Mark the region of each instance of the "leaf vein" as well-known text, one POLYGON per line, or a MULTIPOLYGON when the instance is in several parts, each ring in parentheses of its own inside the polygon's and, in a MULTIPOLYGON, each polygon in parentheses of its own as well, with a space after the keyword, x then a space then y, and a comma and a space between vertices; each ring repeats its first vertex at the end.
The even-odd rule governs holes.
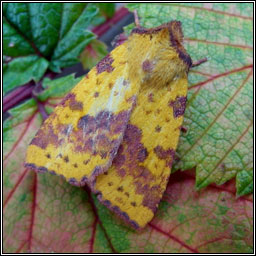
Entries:
POLYGON ((247 76, 242 83, 238 88, 236 91, 228 101, 222 109, 216 116, 214 119, 208 126, 204 131, 192 145, 187 149, 183 155, 181 155, 181 158, 185 156, 191 149, 195 147, 198 143, 204 136, 215 123, 221 116, 223 113, 231 103, 241 90, 245 85, 247 81, 248 81, 252 74, 252 70, 251 72, 249 72, 247 76))

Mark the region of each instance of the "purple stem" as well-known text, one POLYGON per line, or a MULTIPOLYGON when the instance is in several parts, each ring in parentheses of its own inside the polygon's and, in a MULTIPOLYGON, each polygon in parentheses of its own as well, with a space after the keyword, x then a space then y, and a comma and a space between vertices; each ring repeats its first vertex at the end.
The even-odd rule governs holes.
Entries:
POLYGON ((26 84, 22 86, 18 87, 11 92, 6 95, 3 100, 3 112, 5 112, 19 103, 24 100, 32 97, 34 92, 34 94, 38 93, 42 90, 41 85, 41 81, 46 77, 50 77, 48 78, 52 79, 58 74, 53 72, 48 70, 48 71, 43 77, 39 83, 40 85, 40 89, 34 81, 31 81, 26 84))
POLYGON ((48 117, 48 114, 45 109, 44 104, 37 99, 37 98, 33 96, 33 97, 36 101, 37 103, 38 109, 43 119, 44 122, 48 117))
POLYGON ((123 18, 125 18, 123 17, 129 14, 128 8, 122 7, 120 9, 116 11, 113 17, 109 19, 104 23, 92 29, 92 32, 96 34, 99 37, 104 34, 115 24, 123 18))
POLYGON ((17 88, 4 97, 3 102, 3 112, 5 112, 7 111, 18 103, 26 99, 31 97, 33 89, 35 84, 34 81, 31 81, 25 85, 22 86, 17 88))

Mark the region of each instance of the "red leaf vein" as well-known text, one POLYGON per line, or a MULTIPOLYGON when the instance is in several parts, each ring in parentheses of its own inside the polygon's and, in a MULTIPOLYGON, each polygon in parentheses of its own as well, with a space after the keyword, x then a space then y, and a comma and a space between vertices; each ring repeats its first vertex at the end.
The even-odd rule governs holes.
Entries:
POLYGON ((162 234, 167 237, 168 237, 179 244, 184 247, 190 251, 194 253, 199 253, 198 250, 191 247, 176 237, 170 234, 151 223, 149 223, 149 226, 158 232, 162 234))

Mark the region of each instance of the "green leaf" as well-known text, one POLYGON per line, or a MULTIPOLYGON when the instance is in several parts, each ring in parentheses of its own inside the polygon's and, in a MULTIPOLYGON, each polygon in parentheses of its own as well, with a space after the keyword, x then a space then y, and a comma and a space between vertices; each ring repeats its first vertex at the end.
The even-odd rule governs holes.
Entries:
POLYGON ((107 55, 107 46, 102 42, 98 40, 93 40, 84 50, 81 54, 80 56, 80 60, 82 64, 84 69, 90 69, 96 65, 101 59, 107 55))
POLYGON ((72 65, 79 61, 78 57, 87 44, 96 37, 93 33, 87 30, 98 11, 96 4, 76 3, 4 3, 3 31, 3 48, 6 61, 9 60, 8 71, 4 73, 4 82, 5 80, 4 93, 14 88, 32 80, 38 81, 44 74, 48 66, 53 72, 59 72, 60 68, 72 65), (33 59, 29 65, 28 61, 29 59, 33 59), (35 57, 39 60, 35 63, 35 57), (12 66, 16 69, 16 74, 12 66))
POLYGON ((75 78, 73 74, 67 76, 52 80, 48 79, 50 78, 46 78, 42 81, 42 85, 44 89, 42 92, 37 95, 37 98, 41 101, 43 102, 52 97, 62 97, 68 93, 81 79, 83 77, 75 78))
POLYGON ((106 18, 110 18, 114 15, 115 11, 115 3, 98 3, 97 5, 101 14, 102 15, 106 17, 106 18))
POLYGON ((4 70, 3 83, 3 90, 4 94, 15 88, 28 82, 31 80, 38 82, 45 72, 48 67, 49 64, 47 60, 43 58, 41 58, 35 55, 29 55, 31 56, 17 58, 7 64, 4 70))
POLYGON ((238 195, 245 195, 251 193, 252 190, 253 192, 253 172, 249 172, 245 170, 241 170, 237 175, 237 180, 236 187, 238 195))
POLYGON ((137 10, 142 26, 151 27, 156 26, 174 19, 181 21, 184 35, 185 47, 194 61, 206 57, 208 58, 208 62, 190 71, 189 76, 189 90, 187 106, 185 114, 184 125, 189 131, 181 136, 178 151, 180 161, 174 166, 174 170, 180 169, 185 170, 196 166, 196 188, 202 188, 212 183, 221 184, 236 176, 239 195, 252 192, 253 150, 253 135, 252 130, 253 110, 253 88, 252 69, 253 47, 252 4, 236 3, 237 4, 224 3, 197 4, 176 3, 172 4, 128 4, 131 10, 137 10))
POLYGON ((50 68, 55 71, 60 67, 64 67, 72 65, 78 62, 77 56, 81 53, 84 48, 91 40, 95 38, 94 34, 86 29, 90 24, 93 18, 97 13, 97 9, 93 4, 88 4, 80 16, 75 22, 70 29, 60 41, 54 51, 53 55, 51 59, 51 64, 50 68))
POLYGON ((115 3, 98 3, 96 4, 99 10, 99 12, 97 16, 95 16, 92 22, 93 26, 97 26, 105 22, 105 21, 113 16, 115 12, 115 3))
POLYGON ((62 39, 71 28, 78 18, 82 15, 84 10, 86 7, 86 3, 64 3, 63 6, 62 17, 62 21, 61 26, 60 33, 59 35, 62 39))
POLYGON ((3 50, 4 54, 8 56, 15 57, 27 55, 35 53, 34 49, 32 48, 30 43, 20 34, 18 32, 15 28, 11 26, 5 18, 3 18, 3 36, 4 34, 3 41, 3 50))
POLYGON ((30 3, 28 6, 30 17, 31 31, 33 36, 33 40, 37 48, 43 55, 47 57, 51 55, 55 48, 58 43, 59 37, 59 32, 61 25, 61 16, 63 5, 60 3, 30 3))
POLYGON ((6 18, 10 23, 15 28, 23 34, 26 38, 26 41, 28 38, 32 38, 32 32, 30 26, 30 17, 29 8, 28 4, 24 3, 5 3, 6 9, 5 7, 4 15, 6 18))

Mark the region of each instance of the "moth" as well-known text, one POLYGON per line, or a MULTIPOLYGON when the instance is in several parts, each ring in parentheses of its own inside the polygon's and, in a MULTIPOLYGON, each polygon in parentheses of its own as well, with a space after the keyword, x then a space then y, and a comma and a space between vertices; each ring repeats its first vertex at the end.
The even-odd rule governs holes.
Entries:
MULTIPOLYGON (((183 47, 183 35, 180 21, 172 21, 157 27, 148 29, 140 26, 137 21, 137 26, 132 30, 131 35, 104 58, 78 83, 55 109, 53 113, 46 119, 28 147, 25 166, 41 173, 47 172, 64 177, 71 184, 77 186, 89 186, 103 204, 116 213, 133 227, 137 229, 143 228, 152 219, 164 192, 168 182, 178 142, 187 100, 188 73, 193 64, 189 55, 183 47)), ((194 64, 201 64, 204 60, 194 64)))

